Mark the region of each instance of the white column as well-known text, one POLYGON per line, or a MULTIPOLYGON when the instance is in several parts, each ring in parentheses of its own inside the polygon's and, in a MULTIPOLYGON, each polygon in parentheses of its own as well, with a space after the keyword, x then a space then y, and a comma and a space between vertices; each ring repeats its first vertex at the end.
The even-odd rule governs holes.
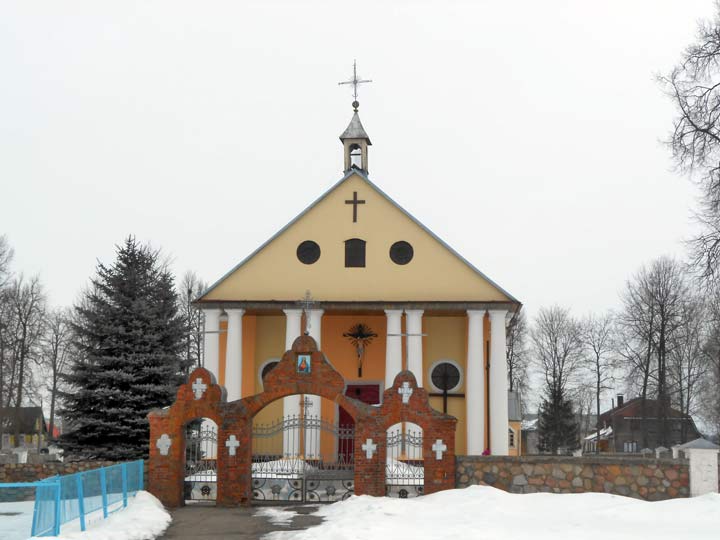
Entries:
MULTIPOLYGON (((285 349, 290 350, 294 341, 301 335, 301 323, 302 309, 285 309, 284 311, 286 318, 286 332, 285 349)), ((284 445, 283 450, 286 457, 299 455, 299 438, 297 433, 293 430, 289 430, 284 433, 284 445)), ((299 395, 288 396, 283 399, 283 414, 285 417, 292 416, 298 417, 300 413, 300 396, 299 395)))
POLYGON ((422 320, 423 310, 405 310, 406 315, 407 335, 407 340, 408 369, 415 375, 418 387, 423 387, 423 357, 422 328, 422 320))
POLYGON ((468 310, 468 334, 466 376, 466 383, 467 451, 468 455, 481 455, 485 449, 484 444, 485 422, 486 415, 485 406, 485 351, 483 330, 484 310, 468 310))
MULTIPOLYGON (((322 328, 321 323, 324 310, 320 309, 312 309, 306 314, 309 324, 308 333, 316 342, 319 351, 321 349, 321 334, 322 328)), ((316 458, 320 456, 320 427, 316 428, 306 428, 305 443, 305 456, 311 458, 316 458)), ((306 409, 305 414, 310 417, 321 418, 321 397, 316 395, 306 395, 301 397, 303 397, 306 409)))
POLYGON ((385 365, 385 388, 387 389, 392 386, 395 376, 402 370, 402 357, 401 322, 402 310, 385 310, 387 321, 386 354, 385 365))
POLYGON ((227 390, 227 400, 231 402, 242 398, 242 318, 244 313, 244 309, 225 309, 228 317, 226 357, 225 364, 225 386, 227 390))
POLYGON ((322 316, 325 310, 319 309, 311 309, 308 316, 307 316, 309 324, 308 332, 311 337, 313 337, 317 344, 318 350, 321 350, 321 326, 322 316))
MULTIPOLYGON (((204 330, 204 367, 213 374, 219 384, 219 361, 220 317, 223 310, 217 309, 203 309, 205 321, 204 330)), ((217 443, 212 443, 205 449, 209 458, 217 458, 217 443)), ((202 429, 215 428, 215 423, 207 419, 202 422, 202 429)))
POLYGON ((205 324, 204 331, 204 367, 212 373, 219 383, 219 322, 221 311, 220 309, 204 309, 205 324))
POLYGON ((490 310, 491 344, 489 368, 490 396, 490 449, 492 455, 508 455, 508 388, 506 330, 506 316, 507 310, 490 310))

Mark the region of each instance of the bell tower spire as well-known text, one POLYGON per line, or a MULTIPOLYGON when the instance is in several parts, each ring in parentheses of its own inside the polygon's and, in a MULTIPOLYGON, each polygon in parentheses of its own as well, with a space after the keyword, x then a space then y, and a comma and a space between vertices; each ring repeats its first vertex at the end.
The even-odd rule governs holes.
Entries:
POLYGON ((355 60, 353 66, 353 77, 349 80, 338 83, 340 85, 352 85, 353 89, 353 100, 352 105, 354 112, 353 116, 346 130, 340 135, 340 139, 343 144, 344 152, 344 171, 346 172, 354 168, 368 172, 368 147, 372 144, 369 137, 363 127, 358 114, 359 103, 357 99, 358 95, 358 85, 372 82, 372 80, 365 80, 358 76, 356 66, 355 60))

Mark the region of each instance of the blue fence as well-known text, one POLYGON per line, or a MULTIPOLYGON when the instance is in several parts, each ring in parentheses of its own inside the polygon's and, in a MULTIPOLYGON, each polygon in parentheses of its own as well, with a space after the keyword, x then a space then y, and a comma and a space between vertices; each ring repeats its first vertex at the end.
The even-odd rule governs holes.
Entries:
POLYGON ((32 523, 32 536, 59 536, 61 525, 78 519, 82 531, 86 530, 86 517, 105 519, 112 512, 127 506, 128 498, 143 489, 144 462, 140 460, 67 475, 51 477, 37 482, 27 483, 0 484, 0 488, 35 488, 35 500, 32 523))

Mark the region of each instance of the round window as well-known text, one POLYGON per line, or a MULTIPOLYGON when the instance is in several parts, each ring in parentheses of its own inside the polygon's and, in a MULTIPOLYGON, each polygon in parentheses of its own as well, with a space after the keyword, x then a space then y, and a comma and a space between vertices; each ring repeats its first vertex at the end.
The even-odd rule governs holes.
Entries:
POLYGON ((305 264, 314 264, 320 257, 321 252, 319 245, 315 242, 307 239, 298 245, 296 254, 298 259, 305 264))
POLYGON ((432 368, 431 379, 434 386, 441 391, 451 391, 457 388, 460 382, 460 372, 457 366, 449 362, 440 362, 432 368))
POLYGON ((390 249, 390 257, 393 262, 399 265, 403 265, 407 264, 412 260, 414 253, 412 245, 405 241, 398 241, 393 244, 390 249))

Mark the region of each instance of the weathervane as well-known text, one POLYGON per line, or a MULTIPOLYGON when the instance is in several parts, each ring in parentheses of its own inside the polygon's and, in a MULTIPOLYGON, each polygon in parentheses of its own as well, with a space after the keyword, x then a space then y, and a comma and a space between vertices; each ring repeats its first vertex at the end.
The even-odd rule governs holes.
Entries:
POLYGON ((356 60, 354 60, 353 65, 353 77, 347 81, 339 82, 338 85, 345 85, 349 84, 353 85, 353 96, 354 100, 352 104, 354 111, 356 112, 358 111, 359 103, 357 100, 358 94, 358 85, 372 82, 372 80, 364 80, 360 78, 357 74, 356 64, 356 60))

